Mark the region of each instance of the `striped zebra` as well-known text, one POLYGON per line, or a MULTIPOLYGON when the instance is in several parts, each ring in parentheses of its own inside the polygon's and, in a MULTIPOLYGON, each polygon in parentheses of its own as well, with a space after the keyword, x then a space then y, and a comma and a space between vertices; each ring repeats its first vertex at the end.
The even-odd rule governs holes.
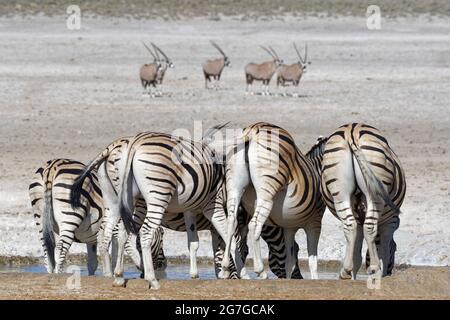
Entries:
MULTIPOLYGON (((123 170, 123 163, 122 159, 127 155, 128 146, 132 137, 125 137, 116 140, 107 147, 96 159, 92 161, 88 168, 86 169, 85 174, 99 167, 100 183, 103 187, 103 196, 104 200, 107 204, 105 209, 114 208, 114 204, 118 202, 118 195, 120 187, 120 182, 121 170, 123 170)), ((210 230, 213 241, 213 249, 215 260, 215 269, 217 276, 221 270, 222 246, 217 246, 223 241, 209 220, 202 215, 198 215, 196 223, 198 230, 210 230)), ((185 232, 187 231, 184 217, 184 213, 181 212, 168 218, 164 217, 162 221, 162 226, 175 231, 185 232)), ((145 214, 137 216, 136 223, 138 226, 142 225, 145 217, 146 210, 146 204, 143 198, 140 196, 136 202, 136 210, 145 214)), ((162 247, 158 255, 156 265, 154 262, 154 268, 160 270, 165 269, 166 265, 166 261, 162 247)), ((246 250, 246 243, 239 242, 239 248, 242 256, 246 250)), ((229 278, 238 278, 237 272, 234 268, 229 278)), ((116 274, 120 274, 121 265, 114 264, 117 267, 116 274)), ((100 251, 108 249, 104 246, 100 246, 100 251)), ((131 238, 137 238, 132 233, 131 238)), ((117 243, 113 248, 118 249, 117 243)))
POLYGON ((231 240, 230 231, 236 229, 237 210, 240 204, 249 212, 253 212, 249 225, 249 234, 254 250, 254 270, 259 278, 267 278, 261 255, 260 238, 264 224, 281 227, 284 233, 286 252, 286 278, 291 278, 296 262, 295 235, 299 228, 304 228, 307 238, 307 245, 311 275, 312 279, 317 279, 317 249, 321 228, 321 222, 325 208, 320 192, 320 184, 319 175, 311 161, 300 152, 290 134, 285 130, 272 124, 260 122, 252 125, 244 129, 233 149, 228 152, 226 160, 226 182, 228 217, 228 235, 223 263, 223 268, 227 270, 229 263, 229 254, 231 240))
MULTIPOLYGON (((36 170, 29 188, 29 195, 36 225, 39 227, 40 239, 44 252, 46 268, 49 273, 61 273, 67 252, 73 242, 86 243, 88 256, 88 274, 93 275, 97 268, 97 238, 102 232, 104 217, 104 211, 101 192, 96 172, 91 172, 86 178, 82 186, 82 196, 80 208, 73 209, 70 203, 70 190, 77 176, 82 173, 86 166, 80 162, 68 159, 54 159, 47 162, 36 170), (59 240, 55 240, 55 233, 59 236, 59 240)), ((103 266, 103 274, 111 277, 110 261, 108 251, 102 256, 103 266)), ((140 257, 132 254, 137 248, 131 244, 127 242, 127 252, 133 257, 133 261, 139 266, 140 257)), ((158 233, 158 240, 154 244, 155 250, 159 250, 162 245, 161 229, 158 233)), ((117 226, 114 230, 115 235, 120 236, 119 228, 117 226)))
POLYGON ((392 235, 399 226, 399 209, 404 199, 406 188, 405 175, 399 160, 386 139, 378 129, 363 123, 352 123, 340 127, 327 138, 320 138, 314 147, 307 154, 316 159, 315 163, 321 170, 321 181, 323 198, 327 206, 334 215, 342 221, 346 240, 346 250, 343 265, 339 275, 343 279, 355 278, 362 263, 361 251, 363 239, 368 243, 368 273, 373 273, 381 270, 384 275, 391 274, 394 264, 396 245, 392 235))
MULTIPOLYGON (((109 246, 111 230, 120 217, 129 231, 135 233, 139 232, 142 247, 147 248, 153 239, 155 230, 160 226, 162 221, 183 212, 188 238, 191 265, 189 274, 194 278, 198 277, 196 258, 198 247, 198 239, 196 223, 197 216, 203 214, 210 220, 221 237, 225 238, 226 222, 223 167, 215 162, 215 155, 205 144, 161 133, 148 132, 139 134, 125 142, 119 140, 111 144, 91 162, 72 189, 72 203, 76 208, 80 196, 79 187, 90 170, 98 166, 101 187, 104 194, 105 206, 108 213, 103 244, 98 249, 109 246), (143 220, 133 219, 131 213, 135 206, 134 199, 140 195, 145 199, 147 214, 143 220), (114 152, 121 153, 125 156, 105 161, 114 152), (108 170, 108 166, 117 167, 112 170, 108 170), (107 176, 112 171, 111 179, 107 176)), ((143 262, 145 279, 149 282, 151 288, 159 288, 152 264, 152 259, 147 250, 143 250, 143 262)), ((123 269, 118 258, 118 264, 114 272, 114 285, 124 286, 123 269)), ((232 253, 241 276, 246 276, 245 269, 240 254, 232 253)))

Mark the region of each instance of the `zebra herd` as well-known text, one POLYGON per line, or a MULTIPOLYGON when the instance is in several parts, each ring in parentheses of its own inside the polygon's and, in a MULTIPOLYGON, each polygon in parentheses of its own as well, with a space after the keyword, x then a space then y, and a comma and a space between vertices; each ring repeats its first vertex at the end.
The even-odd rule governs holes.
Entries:
POLYGON ((382 134, 375 128, 363 123, 353 123, 342 126, 326 138, 320 137, 314 146, 305 154, 300 151, 291 135, 284 129, 268 123, 260 122, 244 128, 222 147, 214 146, 215 137, 221 134, 223 126, 212 127, 199 142, 159 132, 146 132, 116 140, 108 146, 87 166, 77 161, 62 159, 51 160, 37 170, 29 189, 32 208, 38 226, 48 272, 60 273, 67 253, 73 241, 87 244, 89 275, 94 274, 97 267, 97 246, 104 276, 114 276, 114 286, 124 286, 124 254, 128 254, 153 289, 160 288, 154 269, 164 269, 166 262, 163 247, 164 228, 187 233, 191 278, 198 278, 197 255, 199 244, 198 230, 211 231, 216 277, 249 279, 245 263, 248 254, 247 235, 253 250, 253 268, 258 278, 268 278, 262 259, 260 239, 266 240, 269 250, 269 267, 278 278, 302 278, 298 263, 298 247, 294 236, 299 229, 305 229, 309 267, 312 279, 318 279, 317 258, 322 219, 326 207, 342 222, 346 241, 345 257, 339 275, 341 279, 355 278, 362 263, 362 241, 366 239, 368 250, 366 260, 368 273, 380 272, 384 275, 392 274, 396 247, 393 235, 399 226, 399 209, 405 196, 406 184, 403 170, 397 157, 382 134), (111 263, 110 246, 115 248, 112 259, 115 263, 111 263))

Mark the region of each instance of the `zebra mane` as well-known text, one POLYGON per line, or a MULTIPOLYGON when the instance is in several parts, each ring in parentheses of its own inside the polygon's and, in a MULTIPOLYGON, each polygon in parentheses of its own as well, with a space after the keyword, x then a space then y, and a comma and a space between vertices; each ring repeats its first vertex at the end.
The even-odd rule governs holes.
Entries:
POLYGON ((325 143, 328 141, 328 137, 319 136, 316 142, 306 154, 306 157, 311 158, 309 159, 314 158, 323 154, 323 151, 325 143))

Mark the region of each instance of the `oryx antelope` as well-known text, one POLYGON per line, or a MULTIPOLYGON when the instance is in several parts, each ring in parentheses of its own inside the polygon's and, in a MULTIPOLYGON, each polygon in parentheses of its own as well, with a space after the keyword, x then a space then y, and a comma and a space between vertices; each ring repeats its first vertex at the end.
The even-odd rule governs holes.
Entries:
POLYGON ((246 91, 247 95, 249 93, 253 95, 252 84, 253 86, 253 81, 262 81, 262 95, 270 95, 268 87, 271 79, 277 69, 283 62, 279 57, 273 48, 269 46, 269 49, 263 46, 259 46, 264 50, 273 58, 273 60, 264 62, 260 64, 252 63, 247 64, 245 68, 245 73, 247 86, 246 91))
POLYGON ((399 226, 399 209, 402 204, 406 190, 406 184, 404 172, 397 156, 389 145, 385 137, 375 128, 363 123, 352 123, 340 127, 328 137, 320 139, 308 154, 316 154, 320 160, 322 174, 321 179, 323 198, 331 212, 342 221, 347 244, 342 268, 340 272, 340 278, 344 279, 355 278, 362 262, 361 250, 363 239, 367 241, 369 260, 368 273, 382 272, 383 276, 391 274, 394 263, 396 244, 392 236, 399 226), (377 239, 379 243, 377 248, 377 239))
POLYGON ((157 85, 159 85, 159 89, 158 94, 160 97, 162 94, 162 85, 165 74, 168 68, 174 68, 174 64, 172 60, 167 56, 165 52, 153 43, 151 43, 156 53, 158 52, 165 58, 160 60, 161 64, 161 68, 158 70, 157 75, 157 85))
POLYGON ((154 59, 152 63, 145 64, 141 66, 139 74, 142 85, 144 89, 143 95, 148 94, 152 97, 156 97, 154 93, 152 93, 151 86, 156 90, 156 86, 158 82, 158 75, 163 68, 162 64, 157 51, 153 52, 144 42, 142 42, 145 47, 150 53, 154 59), (146 91, 148 87, 148 93, 146 91))
POLYGON ((220 80, 221 74, 225 66, 226 67, 232 67, 229 59, 222 49, 214 42, 210 41, 213 46, 222 54, 221 58, 214 59, 212 60, 208 60, 202 64, 203 71, 205 78, 205 89, 209 89, 208 86, 208 82, 211 82, 211 78, 215 80, 214 87, 217 91, 220 88, 218 83, 220 80))
MULTIPOLYGON (((307 59, 307 43, 305 46, 304 60, 302 57, 295 43, 293 45, 299 59, 299 62, 289 65, 283 64, 278 68, 277 73, 277 89, 280 85, 286 89, 286 83, 292 83, 294 87, 298 87, 299 82, 302 76, 306 71, 307 64, 311 64, 307 59)), ((294 93, 293 96, 296 97, 298 96, 298 93, 294 93)), ((284 95, 286 95, 286 91, 285 89, 284 95)))

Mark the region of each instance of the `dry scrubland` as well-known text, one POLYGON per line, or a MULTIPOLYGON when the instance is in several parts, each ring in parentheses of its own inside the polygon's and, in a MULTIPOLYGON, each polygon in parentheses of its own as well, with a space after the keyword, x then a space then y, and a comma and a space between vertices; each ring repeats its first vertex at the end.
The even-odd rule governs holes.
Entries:
MULTIPOLYGON (((195 121, 203 121, 203 128, 228 121, 232 127, 240 127, 256 121, 269 121, 285 128, 292 133, 302 151, 306 152, 319 135, 327 135, 338 126, 353 121, 364 121, 382 129, 405 167, 408 185, 400 229, 396 234, 399 263, 449 266, 450 171, 448 142, 450 135, 449 83, 450 79, 449 1, 421 1, 405 2, 377 1, 385 14, 396 18, 383 19, 381 31, 368 31, 365 25, 365 4, 355 4, 351 1, 337 1, 328 6, 321 2, 285 1, 282 10, 276 11, 278 1, 264 1, 250 12, 251 2, 239 2, 240 8, 221 1, 207 14, 202 2, 187 1, 178 6, 172 1, 156 2, 148 11, 143 1, 128 6, 125 2, 96 1, 80 2, 84 13, 80 31, 67 31, 64 16, 66 1, 45 2, 39 7, 29 1, 0 1, 0 102, 0 147, 2 151, 0 166, 0 255, 40 256, 41 251, 32 221, 27 195, 30 174, 43 162, 53 157, 68 157, 87 162, 115 138, 149 130, 169 132, 181 127, 193 131, 195 121), (247 62, 267 59, 266 53, 256 47, 260 44, 272 44, 286 61, 294 61, 295 54, 291 47, 292 40, 300 44, 308 41, 312 63, 300 84, 300 98, 245 96, 243 69, 247 62), (156 41, 173 59, 176 66, 167 72, 164 97, 152 100, 143 97, 138 77, 138 67, 149 59, 141 40, 156 41), (200 62, 217 54, 208 42, 209 38, 218 41, 231 58, 233 67, 224 71, 221 91, 204 91, 200 62), (45 12, 36 16, 28 15, 37 11, 45 12), (430 11, 434 17, 419 14, 430 11), (146 19, 156 16, 155 11, 162 19, 146 19)), ((414 268, 386 280, 386 295, 402 291, 403 297, 410 297, 423 283, 428 283, 431 296, 447 292, 432 289, 439 280, 438 273, 448 277, 448 267, 427 272, 414 268)), ((326 212, 319 250, 319 259, 342 259, 344 238, 339 223, 326 212)), ((348 297, 358 295, 352 287, 365 287, 363 283, 305 282, 301 283, 306 291, 317 286, 327 287, 348 297)), ((0 293, 5 298, 9 289, 27 282, 45 282, 47 278, 39 275, 3 275, 1 281, 9 284, 0 293)), ((168 255, 186 253, 185 236, 168 232, 168 255)), ((184 290, 205 283, 205 291, 217 282, 166 282, 162 296, 171 298, 170 288, 184 290)), ((287 282, 255 282, 240 285, 244 293, 276 283, 294 287, 300 298, 299 284, 287 282)), ((209 237, 202 234, 201 255, 210 255, 209 237)), ((104 279, 88 279, 87 286, 99 283, 111 290, 104 279)), ((304 239, 300 236, 301 257, 306 257, 304 239)), ((57 277, 50 281, 50 288, 64 280, 57 277)))

